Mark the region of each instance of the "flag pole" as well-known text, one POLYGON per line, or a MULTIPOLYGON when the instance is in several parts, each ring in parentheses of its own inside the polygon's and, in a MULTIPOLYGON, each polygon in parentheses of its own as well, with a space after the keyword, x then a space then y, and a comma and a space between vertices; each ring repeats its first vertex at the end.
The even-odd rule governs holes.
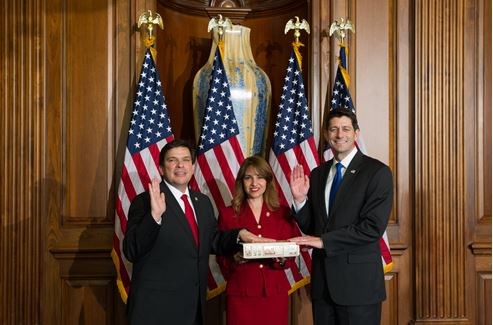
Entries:
MULTIPOLYGON (((339 48, 344 47, 345 53, 347 58, 347 48, 344 40, 346 37, 348 32, 350 31, 355 34, 355 29, 354 25, 349 19, 345 20, 342 16, 339 20, 335 20, 330 26, 329 31, 329 35, 331 38, 334 33, 336 37, 339 41, 339 48)), ((347 72, 347 68, 345 65, 343 70, 342 68, 341 71, 346 82, 347 89, 350 87, 350 80, 349 76, 347 72)), ((341 64, 341 60, 340 56, 337 58, 338 66, 341 64)))
MULTIPOLYGON (((303 45, 298 38, 302 35, 299 30, 303 29, 309 34, 310 28, 305 19, 300 21, 299 17, 295 17, 286 23, 285 34, 290 30, 294 30, 293 50, 291 52, 286 70, 286 74, 275 125, 272 144, 269 155, 269 162, 273 171, 279 193, 281 204, 290 207, 293 201, 288 181, 291 174, 291 166, 300 164, 307 174, 319 165, 319 161, 313 133, 310 111, 305 93, 306 91, 301 72, 301 55, 298 48, 303 45)), ((311 260, 311 250, 302 247, 300 257, 296 259, 296 264, 284 271, 291 287, 288 293, 289 295, 310 282, 311 260)))

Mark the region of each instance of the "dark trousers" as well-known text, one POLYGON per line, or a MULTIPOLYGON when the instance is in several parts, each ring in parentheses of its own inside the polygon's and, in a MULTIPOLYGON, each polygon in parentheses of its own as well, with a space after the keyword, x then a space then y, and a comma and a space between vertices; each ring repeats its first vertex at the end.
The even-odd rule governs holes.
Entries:
POLYGON ((375 304, 363 305, 337 305, 331 298, 327 291, 323 298, 319 299, 313 299, 312 304, 313 315, 314 321, 314 325, 379 325, 381 318, 381 302, 375 304))
POLYGON ((197 307, 198 305, 198 307, 195 313, 195 320, 193 325, 203 325, 204 321, 202 316, 201 307, 201 301, 199 296, 198 301, 197 307))

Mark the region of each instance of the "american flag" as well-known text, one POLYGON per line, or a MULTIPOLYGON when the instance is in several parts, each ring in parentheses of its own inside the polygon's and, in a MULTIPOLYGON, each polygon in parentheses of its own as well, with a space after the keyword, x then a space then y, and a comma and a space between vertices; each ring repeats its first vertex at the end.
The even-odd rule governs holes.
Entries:
MULTIPOLYGON (((311 170, 319 165, 317 149, 315 143, 307 100, 305 96, 305 90, 299 62, 296 55, 297 47, 295 47, 291 53, 288 65, 278 112, 274 132, 273 142, 269 158, 269 162, 272 168, 280 189, 281 203, 290 206, 293 200, 289 184, 289 180, 292 169, 297 165, 302 165, 307 175, 311 170)), ((286 274, 290 282, 293 291, 300 286, 307 282, 310 275, 311 263, 310 250, 302 250, 301 258, 297 259, 297 266, 286 270, 286 274)))
POLYGON ((158 72, 151 52, 148 47, 145 54, 134 102, 128 135, 125 157, 118 189, 118 196, 116 203, 115 232, 113 238, 113 245, 112 256, 117 272, 117 284, 122 298, 126 303, 130 285, 132 269, 132 264, 128 262, 122 253, 123 239, 126 229, 130 204, 134 197, 146 190, 151 179, 155 177, 160 177, 159 170, 159 157, 160 151, 165 144, 173 140, 170 123, 158 72))
MULTIPOLYGON (((239 128, 234 113, 230 90, 226 73, 218 46, 215 54, 209 90, 199 142, 197 160, 194 177, 191 182, 191 187, 209 196, 213 204, 216 214, 219 209, 230 205, 236 176, 244 159, 243 152, 239 140, 239 128)), ((215 255, 211 255, 209 259, 209 288, 208 297, 212 298, 224 290, 226 282, 216 261, 215 255)))
MULTIPOLYGON (((332 98, 330 102, 330 110, 341 107, 350 110, 355 114, 355 111, 351 95, 349 89, 349 85, 350 81, 346 66, 346 61, 347 49, 344 43, 340 43, 340 53, 338 59, 338 66, 332 92, 332 98)), ((326 141, 324 144, 323 160, 328 161, 333 158, 332 150, 326 141)), ((357 146, 361 150, 366 151, 363 140, 362 138, 358 140, 357 146)))
MULTIPOLYGON (((346 63, 347 49, 345 43, 340 43, 340 52, 338 60, 338 66, 332 92, 332 98, 330 102, 330 110, 337 108, 346 108, 356 114, 350 93, 349 88, 350 81, 346 63)), ((392 258, 390 253, 388 237, 386 231, 385 231, 380 241, 380 246, 382 254, 382 262, 384 269, 385 274, 390 271, 393 265, 392 258)), ((333 153, 328 143, 325 143, 323 156, 325 162, 333 158, 333 153)), ((367 151, 362 138, 361 131, 356 144, 361 153, 367 154, 367 151)))

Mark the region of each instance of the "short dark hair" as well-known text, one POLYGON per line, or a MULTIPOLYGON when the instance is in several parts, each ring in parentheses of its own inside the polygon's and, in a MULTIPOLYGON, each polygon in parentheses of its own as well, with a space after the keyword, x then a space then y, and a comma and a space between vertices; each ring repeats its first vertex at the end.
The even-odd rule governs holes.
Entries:
POLYGON ((181 139, 175 139, 165 145, 161 150, 159 158, 159 162, 160 166, 164 166, 164 160, 167 152, 172 149, 180 147, 183 147, 188 149, 191 155, 192 161, 192 163, 195 163, 196 155, 195 156, 195 151, 192 146, 188 141, 181 139))
POLYGON ((339 118, 344 116, 350 118, 352 123, 353 128, 355 131, 359 129, 357 118, 354 112, 350 109, 342 108, 343 107, 339 107, 331 110, 330 110, 325 119, 324 124, 325 128, 323 129, 328 130, 330 120, 334 118, 339 118))

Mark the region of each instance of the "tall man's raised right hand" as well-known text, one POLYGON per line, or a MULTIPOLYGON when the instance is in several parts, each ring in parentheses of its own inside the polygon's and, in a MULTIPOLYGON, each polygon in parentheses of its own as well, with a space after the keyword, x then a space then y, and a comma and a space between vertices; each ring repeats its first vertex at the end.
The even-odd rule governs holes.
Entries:
POLYGON ((150 184, 149 182, 149 189, 151 208, 151 214, 155 221, 160 223, 162 218, 162 214, 166 211, 166 205, 164 193, 160 192, 160 180, 155 176, 150 184))
POLYGON ((309 188, 310 187, 308 175, 305 175, 302 165, 298 165, 293 168, 290 177, 290 187, 293 198, 298 205, 306 200, 309 188))

